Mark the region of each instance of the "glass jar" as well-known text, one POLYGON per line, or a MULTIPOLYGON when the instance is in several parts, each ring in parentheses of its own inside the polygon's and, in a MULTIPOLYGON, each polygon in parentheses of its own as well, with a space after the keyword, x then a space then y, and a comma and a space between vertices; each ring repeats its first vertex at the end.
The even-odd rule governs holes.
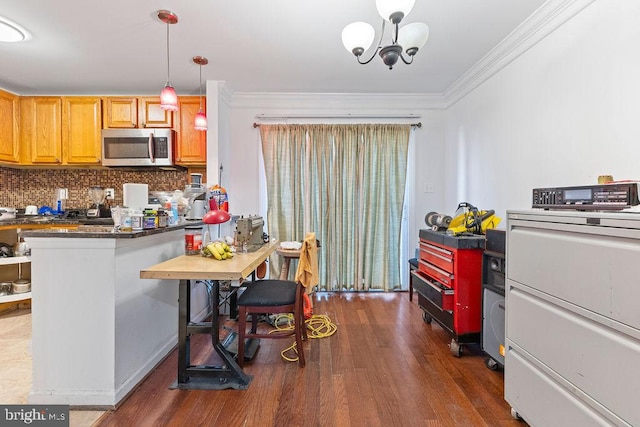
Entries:
POLYGON ((168 226, 169 220, 169 216, 166 210, 162 209, 158 209, 157 214, 158 229, 159 228, 164 228, 168 226))
POLYGON ((189 226, 185 228, 185 255, 200 255, 202 247, 203 238, 202 231, 202 227, 196 226, 189 226))

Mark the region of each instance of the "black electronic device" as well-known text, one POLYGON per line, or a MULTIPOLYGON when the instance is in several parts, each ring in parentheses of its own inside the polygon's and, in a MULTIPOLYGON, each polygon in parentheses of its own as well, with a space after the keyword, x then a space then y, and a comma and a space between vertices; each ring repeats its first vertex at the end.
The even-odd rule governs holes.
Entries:
POLYGON ((540 188, 533 189, 532 208, 553 209, 592 210, 620 210, 640 204, 638 197, 638 182, 619 182, 615 183, 582 186, 564 187, 540 188))
POLYGON ((505 358, 505 313, 506 255, 506 231, 499 229, 487 229, 485 250, 483 256, 482 281, 482 326, 481 343, 482 349, 488 356, 484 364, 490 369, 494 370, 504 366, 505 358))

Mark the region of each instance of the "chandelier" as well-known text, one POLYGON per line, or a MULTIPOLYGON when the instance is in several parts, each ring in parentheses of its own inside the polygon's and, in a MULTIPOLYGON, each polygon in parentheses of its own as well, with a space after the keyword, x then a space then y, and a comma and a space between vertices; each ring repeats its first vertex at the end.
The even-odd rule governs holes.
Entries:
POLYGON ((401 59, 406 64, 411 64, 415 55, 425 44, 429 36, 429 27, 422 22, 411 23, 400 28, 399 24, 409 13, 415 4, 415 0, 376 0, 376 5, 378 12, 382 18, 382 25, 378 45, 369 59, 362 61, 361 56, 372 45, 375 35, 373 26, 365 22, 355 22, 348 25, 342 30, 342 40, 345 48, 356 56, 358 63, 367 64, 372 61, 376 54, 379 54, 385 64, 391 69, 401 59), (393 26, 391 43, 384 47, 382 43, 385 31, 385 25, 387 21, 393 26))

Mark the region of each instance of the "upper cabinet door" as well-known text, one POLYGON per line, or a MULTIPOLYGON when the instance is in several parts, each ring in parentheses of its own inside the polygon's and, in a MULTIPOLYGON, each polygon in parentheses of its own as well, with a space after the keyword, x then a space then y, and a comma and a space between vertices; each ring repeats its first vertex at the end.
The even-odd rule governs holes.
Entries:
POLYGON ((103 120, 105 128, 171 128, 173 125, 173 112, 161 109, 159 97, 106 97, 104 100, 104 115, 103 120))
POLYGON ((19 162, 19 145, 18 130, 19 132, 18 120, 19 96, 2 91, 0 91, 0 161, 14 163, 19 162))
POLYGON ((108 97, 104 99, 104 117, 103 119, 105 128, 134 128, 138 127, 138 99, 135 97, 108 97))
POLYGON ((143 97, 139 99, 139 126, 142 128, 171 128, 173 125, 173 112, 166 110, 160 108, 160 97, 143 97))
POLYGON ((68 164, 89 164, 98 165, 101 161, 101 128, 102 120, 101 99, 98 97, 65 97, 63 100, 63 163, 68 164))
POLYGON ((20 99, 20 131, 21 147, 24 151, 24 158, 21 153, 21 162, 27 164, 60 164, 62 160, 62 137, 61 122, 62 114, 61 110, 62 102, 60 97, 25 97, 20 99))
MULTIPOLYGON (((194 121, 200 107, 200 98, 196 96, 179 97, 179 108, 176 114, 176 136, 175 159, 177 164, 188 166, 193 165, 206 165, 206 146, 207 132, 194 130, 194 121)), ((203 97, 203 111, 206 104, 203 97)))

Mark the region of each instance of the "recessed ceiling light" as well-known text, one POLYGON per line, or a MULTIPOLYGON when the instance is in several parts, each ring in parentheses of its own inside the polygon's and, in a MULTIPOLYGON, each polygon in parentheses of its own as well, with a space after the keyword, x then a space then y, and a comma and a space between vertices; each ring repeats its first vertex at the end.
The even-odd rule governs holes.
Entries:
POLYGON ((27 40, 31 37, 28 31, 19 25, 11 21, 6 18, 0 16, 0 42, 18 42, 27 40))

